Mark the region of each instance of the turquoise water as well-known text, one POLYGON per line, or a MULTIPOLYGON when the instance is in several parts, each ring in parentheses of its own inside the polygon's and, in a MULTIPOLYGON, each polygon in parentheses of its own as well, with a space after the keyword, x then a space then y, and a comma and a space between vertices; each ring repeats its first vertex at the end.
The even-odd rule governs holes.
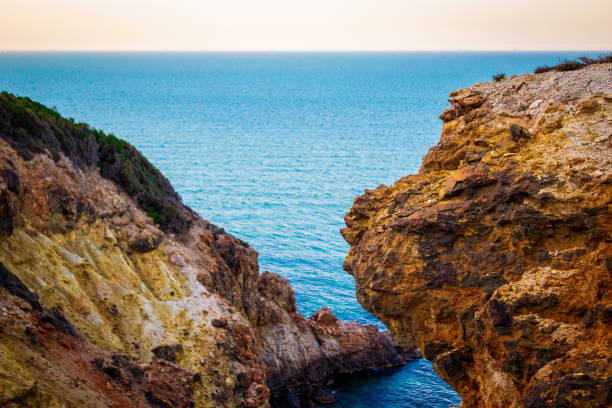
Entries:
MULTIPOLYGON (((26 96, 57 109, 62 113, 124 138, 136 146, 166 175, 187 204, 207 219, 248 242, 259 251, 262 270, 270 270, 288 278, 295 289, 299 310, 308 317, 321 306, 329 306, 341 319, 383 325, 362 309, 355 299, 353 278, 341 270, 348 247, 338 232, 354 198, 366 189, 389 183, 418 169, 423 154, 438 141, 442 125, 437 116, 447 107, 448 92, 481 81, 488 81, 494 73, 518 74, 532 71, 539 65, 557 63, 559 59, 585 54, 568 52, 540 53, 149 53, 137 54, 115 53, 90 54, 84 53, 0 53, 0 89, 26 96)), ((427 360, 418 360, 398 370, 378 371, 340 381, 336 391, 338 407, 367 407, 374 403, 386 407, 448 407, 461 401, 451 388, 436 376, 427 360)))

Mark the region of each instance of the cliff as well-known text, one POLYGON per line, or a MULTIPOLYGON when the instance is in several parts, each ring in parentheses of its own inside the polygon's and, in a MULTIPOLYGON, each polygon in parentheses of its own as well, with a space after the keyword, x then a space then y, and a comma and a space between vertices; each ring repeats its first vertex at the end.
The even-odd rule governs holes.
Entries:
POLYGON ((395 349, 375 327, 340 322, 325 307, 308 320, 297 312, 293 291, 286 280, 271 273, 259 274, 256 250, 198 216, 185 205, 165 177, 132 146, 118 138, 65 118, 33 101, 1 93, 0 106, 0 406, 93 407, 264 407, 269 405, 271 391, 274 403, 332 399, 331 394, 316 388, 332 374, 403 364, 395 349))
POLYGON ((402 178, 392 186, 381 186, 355 199, 352 209, 345 217, 347 227, 341 232, 350 246, 344 269, 355 277, 359 303, 385 323, 397 340, 406 347, 416 346, 432 361, 438 374, 461 394, 464 407, 600 407, 612 405, 612 64, 598 64, 575 71, 516 76, 499 82, 483 83, 451 93, 450 106, 440 117, 444 123, 440 142, 425 155, 419 173, 402 178))

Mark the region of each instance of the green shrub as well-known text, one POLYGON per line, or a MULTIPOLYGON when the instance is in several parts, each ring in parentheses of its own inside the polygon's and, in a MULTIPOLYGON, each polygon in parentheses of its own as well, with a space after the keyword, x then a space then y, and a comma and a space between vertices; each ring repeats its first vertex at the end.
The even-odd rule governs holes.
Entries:
POLYGON ((565 60, 560 62, 556 65, 552 66, 547 66, 547 65, 538 67, 533 73, 537 74, 554 71, 564 72, 578 70, 590 65, 608 63, 612 63, 612 53, 608 54, 603 54, 596 58, 592 58, 584 56, 580 57, 576 60, 565 60))
POLYGON ((183 205, 179 196, 168 181, 135 147, 111 134, 106 134, 102 131, 90 128, 87 124, 77 123, 72 119, 64 119, 55 109, 50 109, 29 99, 2 92, 0 96, 0 119, 4 123, 0 128, 0 137, 12 146, 24 160, 31 160, 36 154, 48 151, 57 162, 63 156, 70 159, 75 167, 84 170, 96 166, 100 169, 100 174, 120 186, 165 232, 182 233, 190 226, 187 217, 189 210, 183 205))
POLYGON ((497 82, 501 81, 506 78, 506 74, 504 73, 499 73, 492 76, 492 79, 497 82))

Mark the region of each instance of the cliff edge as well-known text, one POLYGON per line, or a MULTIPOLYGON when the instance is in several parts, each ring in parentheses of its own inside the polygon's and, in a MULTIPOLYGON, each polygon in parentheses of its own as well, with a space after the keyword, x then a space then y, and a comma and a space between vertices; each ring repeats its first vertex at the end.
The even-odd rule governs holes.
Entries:
POLYGON ((419 173, 402 178, 392 186, 381 186, 355 199, 352 209, 345 217, 344 239, 351 245, 344 269, 355 277, 359 303, 385 323, 397 340, 407 348, 416 346, 432 361, 438 374, 461 394, 463 407, 602 407, 612 405, 612 64, 598 64, 577 71, 515 76, 499 82, 482 83, 451 93, 450 106, 440 117, 444 123, 440 142, 425 155, 419 173))
POLYGON ((63 117, 36 102, 3 92, 0 96, 0 407, 19 407, 264 407, 274 405, 310 404, 311 398, 324 403, 334 399, 330 392, 318 388, 331 374, 404 364, 392 344, 375 327, 341 322, 325 307, 308 319, 298 313, 292 288, 286 280, 269 272, 260 273, 255 249, 201 218, 184 205, 166 178, 132 146, 122 140, 63 117))

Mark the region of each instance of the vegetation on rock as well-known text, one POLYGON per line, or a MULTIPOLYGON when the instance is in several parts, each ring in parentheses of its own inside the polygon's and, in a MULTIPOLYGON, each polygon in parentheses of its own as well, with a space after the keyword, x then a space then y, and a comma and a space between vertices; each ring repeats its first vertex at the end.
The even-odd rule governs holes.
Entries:
POLYGON ((536 74, 548 72, 553 71, 564 72, 578 70, 590 65, 597 64, 612 63, 612 53, 608 54, 602 55, 596 58, 592 58, 584 56, 580 57, 576 60, 568 60, 562 61, 556 65, 552 66, 548 66, 546 65, 538 67, 534 72, 536 74))
POLYGON ((504 73, 500 73, 493 75, 492 78, 494 81, 498 82, 506 78, 506 74, 504 73))
POLYGON ((63 118, 57 111, 48 108, 26 97, 19 97, 3 91, 0 95, 0 137, 9 143, 20 155, 24 160, 31 160, 35 154, 48 151, 56 162, 63 156, 69 158, 75 167, 82 170, 97 166, 102 176, 121 186, 135 201, 165 232, 184 233, 189 226, 188 211, 169 182, 135 147, 111 134, 94 129, 83 123, 77 123, 72 119, 63 118))

